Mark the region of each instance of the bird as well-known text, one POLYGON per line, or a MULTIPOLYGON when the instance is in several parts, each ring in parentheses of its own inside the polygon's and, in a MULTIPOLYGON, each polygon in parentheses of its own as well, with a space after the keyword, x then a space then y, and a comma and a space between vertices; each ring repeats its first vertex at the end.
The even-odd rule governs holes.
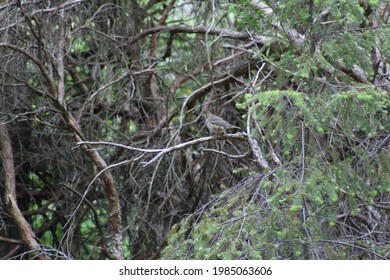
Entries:
POLYGON ((204 115, 205 119, 205 123, 211 135, 212 134, 221 134, 225 133, 227 129, 236 128, 240 129, 239 128, 239 127, 232 125, 225 120, 220 117, 215 115, 211 113, 207 113, 204 115))

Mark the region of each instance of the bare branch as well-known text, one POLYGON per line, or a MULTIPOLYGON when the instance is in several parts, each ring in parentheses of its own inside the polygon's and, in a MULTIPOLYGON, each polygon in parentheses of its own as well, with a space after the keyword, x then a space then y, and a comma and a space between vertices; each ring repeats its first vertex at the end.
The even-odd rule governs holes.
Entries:
POLYGON ((150 165, 155 162, 166 154, 169 153, 179 150, 184 149, 188 147, 215 140, 236 139, 241 139, 245 140, 247 136, 246 137, 246 133, 242 133, 230 134, 226 134, 210 136, 200 138, 190 141, 182 143, 179 144, 165 149, 159 153, 151 160, 147 162, 141 162, 141 164, 145 167, 150 165))
POLYGON ((111 146, 125 149, 129 150, 134 151, 149 153, 155 153, 163 151, 165 149, 147 149, 137 148, 121 144, 117 143, 100 141, 81 141, 76 143, 77 146, 84 145, 94 145, 92 146, 98 145, 111 146))
POLYGON ((34 233, 30 225, 26 220, 22 214, 18 206, 16 194, 15 172, 14 165, 14 161, 11 143, 9 136, 7 127, 3 124, 0 124, 0 145, 5 173, 5 182, 4 201, 8 211, 13 219, 18 228, 21 238, 24 244, 30 249, 32 254, 37 258, 42 260, 47 258, 42 252, 41 245, 37 242, 37 238, 34 233))
POLYGON ((210 152, 213 153, 217 153, 229 158, 234 159, 240 159, 248 157, 249 153, 248 152, 244 154, 240 155, 232 155, 219 150, 213 149, 211 149, 201 148, 200 151, 210 152))
POLYGON ((221 28, 210 28, 206 26, 201 25, 193 26, 177 25, 179 26, 159 26, 153 27, 142 32, 128 39, 128 44, 132 44, 142 39, 143 38, 155 33, 161 32, 180 33, 194 33, 214 35, 232 39, 243 40, 253 39, 255 41, 259 43, 264 44, 271 42, 270 38, 261 35, 253 36, 247 32, 239 32, 221 28))
POLYGON ((23 49, 17 46, 9 44, 4 43, 0 43, 0 48, 5 48, 13 50, 22 54, 32 61, 40 70, 40 71, 43 75, 46 81, 49 85, 49 91, 51 95, 52 98, 57 98, 57 93, 54 81, 52 80, 43 63, 39 60, 23 49))

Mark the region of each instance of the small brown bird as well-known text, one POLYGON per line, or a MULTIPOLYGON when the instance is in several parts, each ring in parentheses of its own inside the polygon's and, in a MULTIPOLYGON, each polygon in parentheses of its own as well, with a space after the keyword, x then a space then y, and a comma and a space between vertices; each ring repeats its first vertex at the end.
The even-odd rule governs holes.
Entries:
POLYGON ((227 129, 236 128, 240 129, 239 127, 232 125, 220 117, 217 116, 211 113, 208 113, 204 115, 206 125, 211 135, 212 134, 224 134, 227 129))

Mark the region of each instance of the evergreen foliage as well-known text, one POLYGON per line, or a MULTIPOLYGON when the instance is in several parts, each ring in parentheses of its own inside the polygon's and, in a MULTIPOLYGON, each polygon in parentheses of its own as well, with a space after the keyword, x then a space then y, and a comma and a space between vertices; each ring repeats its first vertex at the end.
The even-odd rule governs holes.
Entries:
POLYGON ((286 164, 276 168, 268 174, 249 176, 233 188, 224 191, 213 199, 203 208, 181 222, 171 233, 163 253, 165 258, 183 259, 369 259, 384 258, 390 247, 386 240, 390 233, 388 222, 381 217, 386 217, 386 210, 374 209, 375 205, 389 199, 390 172, 388 151, 380 147, 380 139, 387 139, 390 128, 389 109, 390 100, 387 94, 368 88, 358 92, 343 92, 314 97, 295 91, 276 91, 258 92, 253 95, 247 95, 241 106, 250 106, 249 112, 253 112, 256 116, 254 120, 264 134, 253 136, 263 143, 270 143, 286 164))

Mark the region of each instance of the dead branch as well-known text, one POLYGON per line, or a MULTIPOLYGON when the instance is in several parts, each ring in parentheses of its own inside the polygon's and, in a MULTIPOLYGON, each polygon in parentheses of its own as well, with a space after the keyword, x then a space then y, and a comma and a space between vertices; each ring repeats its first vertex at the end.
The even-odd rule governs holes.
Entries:
POLYGON ((262 44, 270 43, 271 39, 261 35, 253 35, 247 32, 239 32, 221 28, 210 28, 206 26, 200 25, 194 26, 176 25, 178 26, 158 26, 150 28, 134 36, 129 38, 128 44, 132 44, 142 39, 143 38, 158 32, 183 33, 193 33, 215 35, 227 38, 241 40, 246 40, 250 39, 262 44))
POLYGON ((150 165, 155 162, 166 154, 169 153, 187 148, 187 147, 197 145, 202 143, 211 141, 215 140, 236 139, 245 139, 246 137, 246 133, 240 132, 242 133, 216 135, 199 138, 194 140, 182 143, 179 144, 165 149, 159 153, 151 160, 147 162, 141 162, 144 168, 145 167, 150 165))

